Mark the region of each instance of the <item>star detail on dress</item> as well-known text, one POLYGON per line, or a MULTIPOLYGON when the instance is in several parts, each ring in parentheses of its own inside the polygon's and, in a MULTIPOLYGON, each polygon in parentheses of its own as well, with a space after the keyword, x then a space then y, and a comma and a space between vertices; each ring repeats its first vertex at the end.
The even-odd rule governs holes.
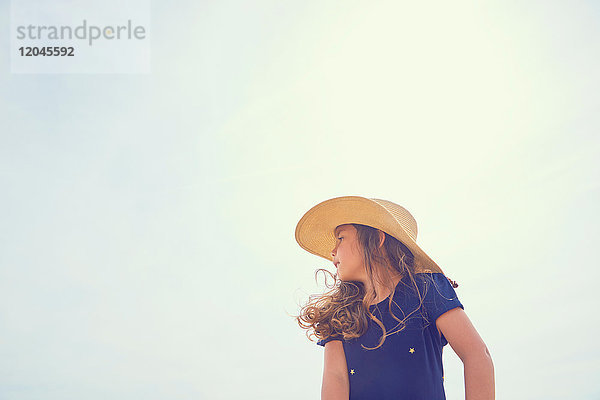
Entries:
POLYGON ((352 375, 356 373, 355 372, 354 369, 351 369, 350 372, 352 375))
POLYGON ((409 351, 411 354, 415 353, 415 349, 414 348, 410 348, 409 351))

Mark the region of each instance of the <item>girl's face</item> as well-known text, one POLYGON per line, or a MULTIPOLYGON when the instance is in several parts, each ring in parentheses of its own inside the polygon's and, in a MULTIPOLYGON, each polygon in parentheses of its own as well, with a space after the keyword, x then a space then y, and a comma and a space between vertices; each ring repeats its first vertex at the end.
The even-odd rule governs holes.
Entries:
POLYGON ((332 251, 333 261, 336 266, 339 278, 343 281, 360 281, 364 283, 367 277, 362 254, 358 240, 356 228, 352 225, 341 225, 336 228, 334 232, 336 237, 336 245, 332 251))

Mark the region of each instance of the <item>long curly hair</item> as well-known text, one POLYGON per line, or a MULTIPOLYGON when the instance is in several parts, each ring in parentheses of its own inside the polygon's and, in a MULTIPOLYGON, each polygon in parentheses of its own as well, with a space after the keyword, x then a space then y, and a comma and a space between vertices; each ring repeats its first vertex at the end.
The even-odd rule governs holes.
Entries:
POLYGON ((302 307, 296 319, 301 328, 306 329, 308 338, 326 339, 332 336, 341 336, 346 340, 362 336, 367 331, 369 319, 373 320, 382 330, 382 335, 377 346, 372 348, 361 346, 368 350, 375 350, 383 345, 385 338, 404 329, 409 318, 420 310, 423 302, 423 297, 415 280, 415 263, 414 256, 407 247, 398 240, 384 232, 385 236, 383 246, 380 247, 380 231, 373 227, 357 224, 351 224, 356 228, 359 245, 370 285, 368 292, 362 282, 354 281, 340 281, 338 276, 325 269, 318 269, 315 273, 315 279, 321 271, 325 276, 325 284, 330 290, 322 294, 311 295, 308 302, 302 307), (402 310, 403 318, 397 317, 392 311, 393 292, 395 288, 393 278, 399 276, 401 280, 408 276, 408 290, 414 291, 419 300, 417 308, 408 313, 402 310), (388 305, 391 315, 399 323, 389 333, 378 318, 370 312, 369 307, 376 303, 375 282, 392 293, 389 297, 388 305), (334 279, 334 284, 330 285, 327 278, 328 276, 334 279))

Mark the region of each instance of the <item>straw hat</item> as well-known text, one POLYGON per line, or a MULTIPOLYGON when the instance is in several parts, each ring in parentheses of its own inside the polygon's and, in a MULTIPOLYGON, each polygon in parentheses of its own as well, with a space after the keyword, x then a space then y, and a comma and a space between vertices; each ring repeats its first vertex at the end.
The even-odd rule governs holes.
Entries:
POLYGON ((311 208, 300 220, 296 226, 295 237, 301 247, 311 253, 333 262, 331 252, 337 242, 333 231, 339 225, 356 223, 373 227, 381 230, 397 239, 409 249, 414 255, 416 272, 444 272, 417 244, 417 222, 407 209, 389 201, 379 199, 356 196, 343 196, 324 201, 311 208))

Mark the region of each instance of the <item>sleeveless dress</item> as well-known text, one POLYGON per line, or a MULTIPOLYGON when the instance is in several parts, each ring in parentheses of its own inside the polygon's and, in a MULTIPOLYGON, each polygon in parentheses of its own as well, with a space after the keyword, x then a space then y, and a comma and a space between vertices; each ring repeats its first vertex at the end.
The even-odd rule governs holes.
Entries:
POLYGON ((396 317, 401 320, 410 314, 403 330, 399 330, 399 322, 392 317, 389 308, 389 297, 377 304, 371 306, 370 310, 385 326, 388 333, 396 332, 386 338, 382 346, 375 350, 366 350, 360 346, 376 347, 382 334, 382 329, 370 319, 367 331, 359 338, 345 340, 338 334, 316 342, 321 346, 332 340, 342 340, 346 359, 350 386, 350 400, 445 400, 443 381, 442 349, 448 342, 438 331, 435 322, 440 315, 456 307, 464 308, 447 278, 442 273, 420 273, 414 275, 424 303, 419 307, 420 301, 409 278, 405 277, 396 285, 393 296, 392 309, 396 317))

